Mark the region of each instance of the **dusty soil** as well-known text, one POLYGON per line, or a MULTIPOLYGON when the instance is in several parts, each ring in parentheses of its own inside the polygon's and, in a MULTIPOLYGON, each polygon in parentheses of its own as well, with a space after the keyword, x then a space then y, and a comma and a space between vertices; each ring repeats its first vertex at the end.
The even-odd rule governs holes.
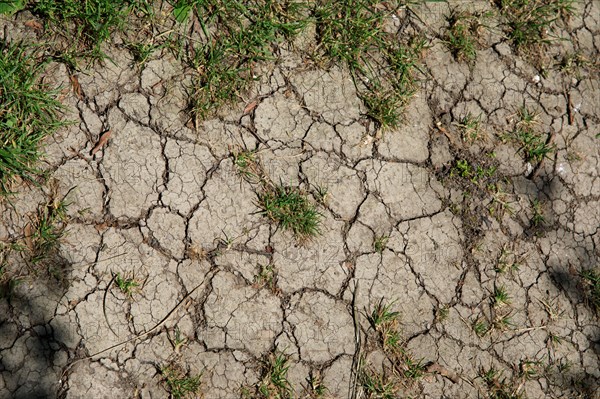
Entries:
MULTIPOLYGON (((449 6, 443 3, 418 7, 425 22, 413 21, 432 41, 424 58, 422 85, 405 111, 405 121, 399 128, 381 132, 364 115, 365 109, 345 68, 322 70, 307 63, 299 50, 280 48, 280 59, 260 77, 251 94, 196 127, 187 114, 184 67, 168 52, 154 54, 143 67, 134 63, 131 53, 118 43, 105 49, 112 60, 77 75, 83 96, 64 89, 62 98, 75 122, 47 142, 44 168, 52 173, 46 185, 23 185, 18 196, 0 204, 0 240, 20 236, 35 210, 52 195, 67 196, 70 221, 56 257, 56 276, 43 278, 28 274, 23 266, 23 281, 10 296, 0 299, 0 398, 163 398, 169 395, 159 367, 173 363, 192 374, 202 373, 201 393, 207 398, 234 398, 261 379, 262 361, 274 352, 290 356, 289 379, 299 397, 306 391, 308 375, 320 376, 330 398, 346 398, 352 394, 355 360, 361 358, 375 371, 385 367, 385 352, 368 341, 374 330, 366 318, 382 299, 400 313, 398 326, 408 351, 430 368, 409 387, 415 398, 480 398, 492 392, 479 374, 494 367, 530 398, 600 398, 600 327, 579 272, 598 266, 600 251, 600 83, 594 75, 572 76, 551 69, 545 78, 500 36, 492 34, 472 66, 455 61, 439 38, 449 6), (232 155, 242 149, 255 150, 269 178, 303 188, 317 200, 315 187, 329 190, 319 209, 322 214, 321 236, 302 244, 257 213, 255 185, 240 176, 232 155), (539 111, 539 130, 552 136, 557 150, 536 169, 524 160, 517 143, 501 138, 515 126, 517 108, 526 104, 539 111), (473 164, 497 165, 495 175, 481 184, 464 181, 451 170, 461 158, 473 164), (473 143, 463 141, 456 124, 465 113, 481 114, 485 138, 473 143), (114 273, 132 276, 142 284, 129 298, 116 287, 114 273), (93 156, 89 153, 107 129, 112 133, 106 145, 93 156), (511 301, 500 305, 492 300, 499 287, 506 290, 511 301), (543 214, 543 224, 532 225, 537 200, 543 214), (484 187, 491 182, 501 182, 504 191, 491 193, 484 187), (259 104, 247 115, 242 110, 255 98, 259 104), (488 329, 478 336, 473 327, 481 321, 488 329), (380 252, 374 246, 379 237, 388 237, 380 252), (174 346, 176 329, 185 342, 174 346), (535 375, 521 378, 535 364, 535 375)), ((573 46, 595 58, 600 52, 600 2, 582 1, 563 35, 571 39, 557 46, 573 46)), ((27 35, 26 17, 1 19, 9 38, 27 35)), ((49 66, 47 79, 70 89, 67 67, 57 63, 49 66)))

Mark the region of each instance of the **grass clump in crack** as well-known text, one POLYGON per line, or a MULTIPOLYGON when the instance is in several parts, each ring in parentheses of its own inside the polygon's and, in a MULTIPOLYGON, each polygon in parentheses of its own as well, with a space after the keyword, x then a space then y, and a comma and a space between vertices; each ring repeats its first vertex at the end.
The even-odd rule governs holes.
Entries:
POLYGON ((132 277, 122 276, 121 273, 117 273, 115 277, 115 283, 120 290, 124 294, 129 298, 131 298, 135 292, 139 290, 140 284, 136 279, 132 277))
POLYGON ((415 385, 414 383, 427 373, 427 369, 423 359, 415 359, 411 353, 407 350, 405 341, 402 337, 399 330, 399 312, 392 310, 395 302, 385 304, 382 298, 367 316, 368 321, 376 334, 368 339, 367 345, 373 345, 377 348, 381 348, 389 361, 383 370, 377 371, 369 364, 360 364, 359 379, 363 392, 367 398, 386 398, 409 397, 415 385))
POLYGON ((305 3, 288 0, 281 1, 261 0, 250 2, 235 0, 224 2, 216 0, 199 1, 179 0, 174 10, 180 10, 176 15, 176 19, 183 20, 193 13, 197 15, 202 31, 202 41, 198 44, 189 43, 186 51, 188 64, 197 72, 191 87, 191 110, 197 122, 206 119, 222 106, 233 101, 244 92, 255 77, 253 71, 260 62, 275 59, 275 46, 300 32, 306 23, 304 14, 305 3))
POLYGON ((258 398, 271 399, 271 398, 286 399, 290 399, 294 397, 294 391, 292 386, 288 379, 287 373, 288 373, 289 366, 287 357, 283 354, 270 354, 265 362, 263 362, 263 367, 262 378, 256 387, 258 398))
POLYGON ((57 131, 65 123, 60 121, 62 106, 54 97, 56 93, 40 83, 40 74, 44 64, 31 53, 29 48, 20 43, 8 42, 4 39, 0 39, 0 195, 4 195, 11 191, 10 187, 17 179, 32 181, 41 173, 36 169, 35 164, 41 157, 40 150, 44 139, 57 131))
POLYGON ((416 91, 417 87, 416 73, 427 43, 424 39, 418 37, 402 42, 385 28, 386 23, 394 18, 401 7, 406 6, 406 1, 397 1, 382 3, 371 0, 347 0, 343 1, 321 0, 315 4, 314 16, 316 23, 318 46, 317 58, 325 59, 347 65, 351 73, 359 93, 367 108, 367 115, 374 119, 383 127, 395 128, 400 122, 402 109, 416 91))
POLYGON ((550 158, 550 154, 556 150, 555 146, 551 142, 551 137, 547 138, 537 132, 537 126, 539 125, 538 114, 527 107, 523 107, 518 110, 519 123, 518 121, 513 132, 514 140, 518 143, 519 147, 518 151, 524 155, 526 161, 531 162, 539 163, 545 158, 550 158))
POLYGON ((57 251, 61 239, 65 234, 67 218, 67 208, 68 204, 63 200, 53 199, 39 208, 37 213, 30 224, 29 233, 25 238, 31 250, 31 263, 38 264, 45 260, 49 259, 57 251))
POLYGON ((444 40, 447 46, 452 53, 456 60, 471 63, 475 61, 477 54, 477 49, 480 44, 479 39, 485 26, 483 21, 491 16, 490 13, 473 13, 462 11, 454 10, 447 18, 449 26, 446 34, 444 40))
POLYGON ((298 239, 303 240, 309 239, 316 236, 320 233, 320 221, 321 215, 317 210, 315 206, 309 199, 306 193, 297 188, 286 186, 282 184, 277 185, 267 184, 262 192, 258 194, 258 204, 261 209, 260 213, 269 219, 277 223, 285 230, 290 230, 298 239))
POLYGON ((188 398, 199 391, 201 384, 201 380, 202 374, 191 376, 186 375, 180 368, 172 365, 168 365, 159 369, 164 378, 169 391, 173 399, 179 399, 188 398))
POLYGON ((596 312, 600 313, 600 270, 592 269, 588 269, 590 270, 585 270, 580 273, 580 277, 582 278, 587 299, 590 304, 595 310, 596 312))
POLYGON ((556 22, 572 15, 574 11, 575 0, 495 0, 496 5, 498 6, 502 15, 506 20, 507 30, 508 36, 517 48, 522 48, 542 45, 551 43, 553 38, 551 35, 556 26, 556 22))
POLYGON ((56 57, 66 60, 75 57, 86 57, 94 59, 101 59, 106 57, 101 49, 101 45, 108 40, 115 31, 124 30, 127 25, 127 19, 132 13, 141 12, 146 14, 151 13, 149 3, 144 0, 124 0, 120 1, 104 0, 39 0, 30 3, 27 7, 33 14, 40 17, 48 29, 63 39, 62 48, 56 48, 56 57))

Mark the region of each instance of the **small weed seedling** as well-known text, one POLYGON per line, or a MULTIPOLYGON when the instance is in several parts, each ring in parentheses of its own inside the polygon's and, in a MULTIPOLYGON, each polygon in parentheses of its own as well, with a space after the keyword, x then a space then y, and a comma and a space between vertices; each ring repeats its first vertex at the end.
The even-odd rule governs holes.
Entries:
POLYGON ((447 305, 441 305, 437 310, 436 315, 436 319, 438 322, 442 322, 448 318, 450 311, 450 307, 447 305))
POLYGON ((324 398, 327 392, 327 388, 323 383, 321 378, 317 376, 313 375, 312 370, 306 380, 307 384, 307 392, 310 399, 320 399, 324 398))
POLYGON ((532 205, 533 215, 531 219, 531 224, 535 227, 542 226, 545 222, 545 218, 543 212, 542 206, 538 199, 536 199, 532 201, 532 205))
POLYGON ((173 349, 176 353, 180 353, 181 348, 185 345, 187 344, 188 340, 185 336, 183 336, 179 328, 179 327, 176 326, 174 330, 174 337, 172 337, 169 333, 168 338, 171 343, 173 347, 173 349))
POLYGON ((368 319, 372 326, 376 331, 382 331, 380 330, 396 324, 400 314, 399 312, 391 310, 394 304, 394 301, 388 304, 384 304, 382 298, 377 305, 373 310, 368 318, 368 319))
POLYGON ((473 330, 478 337, 482 337, 486 335, 490 330, 488 323, 485 320, 479 319, 473 323, 473 330))
POLYGON ((275 280, 276 276, 273 264, 267 264, 265 265, 259 265, 259 272, 254 278, 254 283, 258 288, 267 287, 269 290, 274 291, 276 290, 275 280))
POLYGON ((495 288, 492 300, 494 306, 497 307, 501 307, 501 306, 510 304, 510 299, 505 287, 504 286, 500 286, 495 288))
POLYGON ((366 398, 371 399, 393 399, 397 398, 398 389, 397 382, 384 375, 371 370, 363 370, 360 374, 360 382, 366 398))
POLYGON ((305 194, 298 189, 281 185, 268 185, 262 193, 258 194, 258 204, 261 209, 260 213, 269 219, 277 223, 285 230, 291 230, 296 237, 301 241, 307 240, 317 236, 320 232, 319 228, 321 215, 305 194))
POLYGON ((189 397, 191 394, 195 394, 199 391, 201 384, 201 380, 202 374, 194 376, 187 376, 175 366, 165 366, 160 370, 165 380, 167 386, 173 399, 181 399, 189 397))
POLYGON ((285 355, 281 354, 277 355, 271 354, 268 359, 264 364, 263 372, 263 376, 258 386, 259 397, 265 399, 277 398, 282 399, 291 399, 293 396, 293 389, 288 379, 287 375, 289 367, 288 360, 285 355))
POLYGON ((233 154, 233 162, 240 176, 248 182, 252 184, 267 184, 266 176, 259 159, 257 156, 257 152, 253 150, 241 150, 233 154))
POLYGON ((374 248, 376 252, 381 254, 384 250, 386 247, 387 243, 389 239, 389 236, 378 236, 380 237, 376 237, 374 244, 374 248))
POLYGON ((120 290, 124 294, 129 298, 132 298, 134 293, 139 289, 139 283, 134 278, 130 278, 124 277, 119 273, 115 277, 115 283, 120 290))
POLYGON ((560 62, 557 66, 559 71, 564 74, 576 77, 577 79, 581 79, 583 75, 583 71, 588 71, 593 73, 600 71, 600 61, 593 62, 586 57, 580 50, 576 52, 570 53, 565 54, 560 62))

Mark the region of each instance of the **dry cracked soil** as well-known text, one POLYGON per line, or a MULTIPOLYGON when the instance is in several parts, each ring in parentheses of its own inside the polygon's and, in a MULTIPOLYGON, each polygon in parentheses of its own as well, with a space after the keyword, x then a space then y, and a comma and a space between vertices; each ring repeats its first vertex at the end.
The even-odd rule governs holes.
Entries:
MULTIPOLYGON (((448 3, 422 5, 412 23, 431 39, 421 66, 422 80, 397 129, 381 129, 365 115, 365 107, 346 67, 319 68, 305 61, 300 52, 282 45, 277 60, 264 70, 248 95, 196 125, 187 112, 184 66, 168 51, 154 53, 144 65, 136 64, 130 51, 117 44, 105 47, 112 62, 100 62, 77 75, 81 93, 71 90, 70 71, 60 62, 48 66, 46 79, 64 88, 61 100, 68 108, 67 118, 74 121, 48 140, 42 167, 49 173, 45 184, 21 186, 18 195, 0 204, 0 240, 21 235, 41 204, 65 197, 69 225, 53 258, 53 275, 33 276, 15 255, 12 268, 22 268, 20 283, 0 299, 0 398, 166 398, 172 394, 163 367, 177 368, 190 376, 201 375, 198 398, 238 398, 261 394, 254 389, 269 379, 269 360, 281 355, 287 359, 287 379, 296 397, 541 398, 600 398, 600 325, 582 272, 600 265, 600 85, 596 75, 573 76, 551 71, 544 77, 498 34, 492 34, 472 65, 455 61, 439 36, 449 9, 448 3), (235 154, 250 150, 267 177, 306 192, 322 216, 319 236, 301 241, 260 214, 257 202, 258 183, 240 173, 235 154), (539 164, 525 159, 519 144, 502 136, 513 128, 523 104, 537 109, 539 130, 550 135, 555 150, 539 164), (482 138, 472 142, 462 138, 459 121, 468 113, 481 116, 482 138), (372 319, 378 308, 398 317, 383 330, 372 319), (116 276, 132 278, 138 285, 126 293, 118 287, 116 276), (389 397, 367 383, 383 386, 397 376, 389 397), (101 135, 110 130, 110 138, 100 150, 90 155, 101 135), (385 334, 399 338, 400 356, 390 346, 385 334), (490 173, 477 174, 475 165, 493 165, 490 173), (505 386, 515 396, 500 396, 505 386), (473 170, 458 169, 464 160, 473 170)), ((582 0, 564 35, 593 57, 600 55, 600 2, 582 0)), ((24 16, 1 19, 9 38, 31 36, 24 16)), ((307 35, 294 45, 301 47, 312 39, 307 35)))

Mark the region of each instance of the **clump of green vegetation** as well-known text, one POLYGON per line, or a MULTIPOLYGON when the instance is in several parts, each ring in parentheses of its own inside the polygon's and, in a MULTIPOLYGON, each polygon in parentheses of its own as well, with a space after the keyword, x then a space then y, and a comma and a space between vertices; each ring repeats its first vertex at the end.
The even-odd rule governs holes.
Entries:
POLYGON ((392 398, 410 396, 408 393, 416 380, 422 378, 426 373, 426 366, 422 359, 415 359, 407 349, 399 330, 399 312, 391 310, 395 302, 385 304, 382 298, 367 316, 368 320, 376 334, 376 345, 382 348, 389 361, 389 368, 384 369, 383 373, 375 372, 365 365, 361 365, 361 371, 359 377, 365 396, 371 398, 380 398, 387 397, 392 398))
POLYGON ((551 43, 553 38, 549 35, 554 31, 556 22, 562 18, 567 18, 573 14, 575 0, 495 0, 499 8, 502 15, 507 20, 508 36, 517 47, 528 47, 551 43))
POLYGON ((260 398, 267 399, 275 398, 282 399, 290 399, 294 397, 292 386, 288 379, 287 375, 289 367, 288 360, 286 356, 282 354, 276 355, 271 353, 263 366, 262 378, 258 385, 257 390, 260 398))
POLYGON ((256 157, 256 151, 247 150, 243 150, 233 154, 233 160, 239 174, 245 179, 253 183, 260 182, 263 178, 264 173, 256 157))
POLYGON ((180 399, 188 397, 192 394, 196 394, 199 390, 201 385, 201 380, 202 374, 194 376, 187 376, 177 367, 171 365, 160 368, 161 373, 165 379, 166 384, 170 392, 172 398, 176 399, 180 399))
POLYGON ((379 236, 375 238, 374 244, 374 248, 376 252, 381 253, 383 252, 387 245, 389 238, 389 236, 379 236))
POLYGON ((268 185, 263 192, 258 194, 258 204, 261 209, 261 214, 280 225, 285 230, 291 230, 296 237, 302 241, 314 237, 320 233, 320 221, 321 215, 305 193, 298 189, 280 184, 281 185, 268 185))
POLYGON ((544 137, 536 132, 538 123, 538 114, 527 107, 523 107, 518 110, 519 123, 518 121, 513 132, 514 138, 520 146, 519 151, 523 153, 526 161, 539 163, 545 158, 549 158, 549 154, 555 151, 555 146, 544 137))
POLYGON ((427 43, 423 38, 416 38, 404 43, 398 43, 398 39, 384 30, 384 23, 398 12, 399 8, 406 5, 405 1, 387 3, 383 6, 372 0, 351 0, 343 1, 321 0, 316 3, 314 14, 317 29, 318 47, 327 59, 347 65, 354 79, 360 94, 367 108, 367 114, 385 127, 396 127, 399 123, 402 109, 416 90, 418 65, 427 43))
POLYGON ((258 62, 275 59, 274 49, 277 44, 298 34, 306 24, 306 19, 303 15, 306 7, 305 3, 288 0, 281 1, 261 0, 250 2, 235 0, 224 2, 217 0, 179 0, 175 8, 175 17, 181 21, 186 20, 188 14, 195 13, 200 22, 204 36, 204 42, 199 44, 189 44, 188 63, 197 72, 191 90, 191 109, 197 120, 206 119, 220 107, 233 101, 248 88, 251 81, 255 79, 253 71, 258 62))
POLYGON ((35 164, 41 157, 40 148, 44 139, 54 133, 66 123, 60 121, 60 114, 63 109, 59 102, 54 99, 56 92, 40 83, 40 76, 44 63, 34 55, 29 47, 21 43, 8 42, 4 39, 0 39, 0 195, 6 195, 17 178, 24 180, 33 181, 41 173, 36 169, 35 164))
POLYGON ((267 264, 265 265, 259 265, 259 272, 254 278, 254 283, 258 288, 266 287, 272 291, 276 291, 276 275, 273 264, 267 264))
POLYGON ((600 72, 600 61, 592 61, 580 51, 565 53, 557 66, 559 71, 565 74, 573 76, 579 79, 582 77, 584 71, 593 72, 600 72))
POLYGON ((585 289, 589 302, 596 311, 600 313, 600 272, 594 269, 581 271, 580 275, 583 280, 585 287, 585 289))
POLYGON ((312 371, 309 376, 306 380, 308 385, 307 386, 307 392, 310 399, 320 399, 324 398, 327 392, 327 388, 323 383, 321 377, 313 375, 312 371))
POLYGON ((499 286, 495 288, 493 297, 492 299, 494 306, 498 307, 503 305, 507 305, 510 304, 510 298, 505 287, 503 286, 499 286))
POLYGON ((545 222, 544 211, 543 213, 542 205, 538 199, 532 201, 532 205, 533 215, 531 219, 531 224, 535 227, 542 226, 545 222))
POLYGON ((496 273, 514 272, 518 271, 520 267, 520 260, 516 258, 512 252, 508 250, 506 245, 504 245, 500 253, 495 269, 496 273))
POLYGON ((138 290, 140 285, 138 281, 137 281, 132 277, 124 277, 118 272, 115 277, 115 282, 118 288, 129 298, 133 297, 134 292, 138 290))
POLYGON ((121 1, 103 0, 39 0, 31 3, 27 6, 32 13, 44 21, 46 28, 61 36, 70 51, 74 52, 78 56, 86 56, 94 58, 104 58, 101 48, 102 44, 108 40, 114 32, 125 29, 127 18, 130 14, 140 11, 148 13, 151 7, 145 0, 125 0, 121 1))
POLYGON ((473 183, 477 184, 485 179, 493 177, 497 169, 495 166, 484 167, 479 165, 475 166, 471 165, 468 160, 462 159, 456 160, 455 166, 451 169, 450 176, 452 177, 457 175, 461 177, 469 180, 473 183))
POLYGON ((482 138, 481 115, 475 116, 469 113, 461 118, 458 124, 461 134, 463 141, 468 142, 474 142, 482 138))
POLYGON ((24 239, 29 243, 31 251, 31 262, 35 264, 39 263, 49 258, 58 248, 61 239, 64 235, 66 229, 67 215, 67 203, 63 200, 54 199, 40 207, 31 224, 30 235, 24 239))
POLYGON ((474 13, 454 10, 447 18, 449 26, 448 31, 445 37, 445 42, 449 49, 457 60, 472 63, 476 58, 476 51, 479 44, 479 39, 485 26, 483 20, 490 17, 490 13, 474 13))
POLYGON ((394 399, 398 397, 397 394, 399 390, 397 383, 393 378, 376 372, 372 370, 363 370, 360 374, 360 382, 367 399, 394 399))
POLYGON ((507 379, 502 377, 502 373, 492 367, 486 371, 482 370, 479 375, 487 386, 488 390, 488 397, 491 399, 525 399, 524 394, 520 392, 522 386, 513 386, 507 379))
POLYGON ((486 335, 489 332, 490 328, 488 324, 485 320, 481 319, 477 319, 473 324, 472 326, 474 331, 477 336, 482 337, 486 335))

